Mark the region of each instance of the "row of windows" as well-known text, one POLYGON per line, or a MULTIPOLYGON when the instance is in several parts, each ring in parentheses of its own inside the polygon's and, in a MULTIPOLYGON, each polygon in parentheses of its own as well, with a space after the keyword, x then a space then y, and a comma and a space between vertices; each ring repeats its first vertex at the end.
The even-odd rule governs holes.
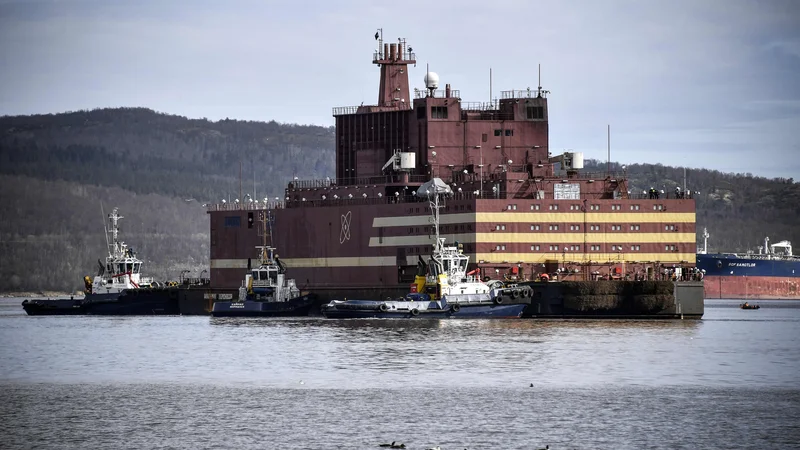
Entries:
MULTIPOLYGON (((664 225, 664 231, 678 231, 679 227, 676 225, 664 225)), ((622 231, 622 225, 615 224, 610 226, 609 231, 622 231)), ((602 225, 589 225, 589 231, 602 231, 602 225)), ((576 224, 568 226, 570 231, 580 231, 582 226, 576 224)), ((548 226, 548 231, 559 231, 559 224, 552 224, 548 226)), ((497 224, 495 228, 496 231, 506 231, 506 224, 497 224)), ((530 231, 540 231, 540 225, 536 224, 530 224, 530 231)), ((629 225, 629 231, 640 231, 640 225, 636 224, 637 225, 629 225)))
MULTIPOLYGON (((565 252, 580 252, 582 247, 579 243, 578 245, 565 245, 561 246, 557 245, 547 245, 547 251, 556 252, 560 251, 565 252)), ((623 245, 611 245, 611 251, 616 252, 628 251, 633 252, 641 251, 641 245, 631 245, 627 247, 623 245)), ((602 252, 602 245, 589 245, 589 251, 596 252, 602 252)), ((507 246, 503 244, 499 244, 495 246, 495 251, 505 251, 507 246)), ((665 251, 677 251, 677 246, 673 245, 665 245, 665 251)), ((530 246, 530 251, 541 251, 541 245, 536 244, 530 246)))
MULTIPOLYGON (((432 246, 424 246, 422 247, 406 247, 405 250, 407 254, 416 254, 427 255, 431 254, 432 250, 432 246)), ((474 244, 464 244, 463 247, 464 252, 470 252, 474 251, 474 244)))
MULTIPOLYGON (((582 209, 580 204, 571 204, 569 209, 572 211, 581 211, 582 209)), ((621 211, 623 205, 613 204, 609 207, 613 211, 621 211)), ((599 211, 601 205, 593 204, 589 205, 589 211, 599 211)), ((540 204, 530 204, 530 210, 537 211, 541 209, 540 204)), ((630 211, 640 211, 640 206, 639 204, 630 205, 630 211)), ((550 204, 548 210, 559 210, 559 204, 550 204)), ((506 210, 517 210, 517 204, 509 204, 506 210)), ((653 205, 653 210, 663 210, 664 206, 659 204, 657 205, 653 205)))
POLYGON ((502 130, 500 129, 495 129, 494 132, 494 136, 498 137, 499 136, 503 136, 501 135, 505 134, 505 136, 513 136, 515 130, 511 129, 502 130))
MULTIPOLYGON (((420 208, 416 207, 417 208, 408 208, 407 210, 408 214, 419 214, 420 212, 425 213, 429 212, 429 209, 425 207, 420 208)), ((452 211, 459 211, 472 210, 472 204, 465 205, 452 205, 452 211)), ((445 212, 449 212, 451 208, 449 205, 443 208, 445 212)))
POLYGON ((544 119, 544 106, 526 106, 526 119, 531 120, 544 119))
MULTIPOLYGON (((455 225, 441 225, 439 228, 440 233, 451 233, 460 232, 473 231, 473 225, 471 224, 463 225, 465 224, 457 224, 455 225)), ((423 226, 425 227, 408 227, 408 234, 419 234, 422 229, 422 233, 433 234, 433 227, 423 226)), ((506 228, 503 224, 503 230, 506 228)))
MULTIPOLYGON (((550 245, 546 247, 550 251, 564 251, 581 252, 581 245, 566 245, 562 246, 556 245, 550 245)), ((611 251, 617 252, 626 251, 626 246, 622 245, 611 245, 611 251)), ((602 251, 602 245, 589 245, 589 251, 596 252, 602 251)), ((641 245, 630 245, 627 251, 636 252, 641 250, 641 245)), ((665 245, 665 251, 677 251, 677 246, 673 245, 665 245)), ((540 251, 541 247, 540 245, 530 245, 530 251, 540 251)), ((495 250, 505 250, 505 245, 497 245, 495 250)))

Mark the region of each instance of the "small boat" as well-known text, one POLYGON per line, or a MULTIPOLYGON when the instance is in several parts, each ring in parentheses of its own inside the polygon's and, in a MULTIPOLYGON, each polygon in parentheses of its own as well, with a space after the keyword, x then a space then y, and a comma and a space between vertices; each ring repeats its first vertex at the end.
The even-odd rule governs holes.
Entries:
POLYGON ((105 315, 142 315, 179 314, 178 297, 162 296, 157 297, 136 295, 143 289, 158 288, 159 284, 149 277, 144 277, 140 274, 143 263, 136 255, 133 249, 119 239, 119 220, 124 217, 118 214, 118 209, 114 208, 108 218, 111 223, 110 229, 106 232, 108 251, 104 264, 98 260, 99 269, 97 274, 93 279, 88 275, 84 277, 84 297, 80 299, 36 299, 23 301, 22 306, 28 315, 73 315, 82 314, 105 315))
POLYGON ((757 305, 752 305, 746 302, 742 304, 740 304, 740 308, 742 309, 751 310, 755 310, 760 309, 760 306, 756 304, 757 305))
POLYGON ((271 225, 271 215, 267 211, 262 221, 264 225, 264 245, 259 247, 261 261, 259 267, 252 270, 246 274, 239 291, 238 299, 233 301, 217 301, 213 304, 211 315, 215 317, 267 317, 290 316, 307 316, 316 299, 314 294, 302 294, 296 285, 295 280, 285 278, 286 266, 279 260, 274 247, 266 245, 267 236, 272 234, 266 230, 271 225))
POLYGON ((428 198, 433 217, 435 240, 433 252, 427 264, 420 259, 416 278, 410 292, 401 298, 382 300, 334 300, 323 306, 321 312, 327 318, 511 318, 519 318, 526 306, 530 304, 533 292, 529 286, 496 282, 490 285, 481 280, 476 271, 468 272, 469 257, 463 254, 463 246, 459 244, 445 245, 446 239, 439 236, 439 219, 440 199, 452 194, 450 187, 437 177, 423 184, 417 191, 416 196, 428 198))

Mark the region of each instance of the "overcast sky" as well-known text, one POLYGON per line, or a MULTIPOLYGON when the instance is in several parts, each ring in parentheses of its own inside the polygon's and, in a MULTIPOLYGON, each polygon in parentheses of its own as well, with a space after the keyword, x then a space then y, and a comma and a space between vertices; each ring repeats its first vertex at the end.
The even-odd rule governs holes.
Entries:
POLYGON ((550 91, 550 146, 554 153, 566 148, 584 152, 587 158, 606 159, 606 125, 611 124, 612 160, 628 163, 647 162, 800 179, 800 1, 796 0, 598 0, 322 1, 32 0, 0 2, 0 115, 51 113, 100 107, 139 106, 190 117, 231 118, 333 126, 331 107, 376 103, 379 72, 371 63, 376 28, 382 27, 387 42, 403 36, 416 52, 418 65, 410 70, 412 86, 421 87, 426 63, 466 101, 484 101, 489 99, 489 67, 493 73, 493 92, 537 86, 537 64, 542 64, 542 86, 550 91))

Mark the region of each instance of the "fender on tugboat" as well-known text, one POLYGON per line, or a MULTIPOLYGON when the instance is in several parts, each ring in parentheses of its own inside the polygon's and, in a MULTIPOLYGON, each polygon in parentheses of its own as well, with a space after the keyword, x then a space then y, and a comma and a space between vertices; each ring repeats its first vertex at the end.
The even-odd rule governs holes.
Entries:
POLYGON ((456 303, 450 306, 450 310, 452 313, 456 313, 460 311, 460 305, 456 303))
POLYGON ((381 303, 379 307, 379 310, 382 312, 386 312, 388 309, 388 305, 385 303, 381 303))
POLYGON ((503 298, 502 294, 497 296, 492 301, 496 304, 500 304, 503 302, 503 298))
POLYGON ((419 310, 416 308, 414 308, 410 310, 411 315, 414 316, 418 316, 419 314, 419 310))

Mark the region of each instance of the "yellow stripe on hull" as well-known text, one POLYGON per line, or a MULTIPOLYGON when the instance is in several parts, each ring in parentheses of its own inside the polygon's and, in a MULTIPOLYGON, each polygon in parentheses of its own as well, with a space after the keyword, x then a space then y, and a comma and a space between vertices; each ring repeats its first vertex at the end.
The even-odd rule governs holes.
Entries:
MULTIPOLYGON (((551 212, 525 212, 521 213, 513 212, 487 213, 476 213, 476 221, 482 223, 571 223, 582 223, 584 219, 584 213, 578 212, 555 213, 551 212)), ((666 223, 695 223, 695 213, 670 213, 666 212, 638 213, 621 213, 589 213, 585 214, 587 223, 615 223, 619 224, 666 223)))
MULTIPOLYGON (((448 242, 505 244, 510 243, 581 244, 585 241, 583 232, 561 233, 515 233, 493 232, 495 233, 453 234, 442 234, 448 242)), ((694 243, 696 239, 694 233, 677 233, 673 232, 653 233, 623 233, 586 233, 586 243, 631 244, 663 243, 667 244, 686 243, 694 243)), ((435 239, 426 235, 414 235, 410 236, 371 237, 369 243, 369 247, 383 247, 433 245, 435 239)))
MULTIPOLYGON (((442 214, 440 218, 440 225, 472 223, 584 223, 584 213, 577 211, 571 212, 493 212, 442 214)), ((695 223, 696 219, 695 213, 650 212, 642 213, 628 213, 621 212, 617 213, 585 213, 587 223, 641 224, 646 223, 667 223, 671 224, 690 223, 695 223)), ((383 217, 373 219, 373 227, 379 228, 386 227, 431 225, 431 218, 427 215, 383 217)))
MULTIPOLYGON (((378 228, 384 227, 432 225, 432 220, 430 215, 426 215, 418 216, 380 217, 373 218, 373 227, 378 228)), ((442 214, 440 217, 440 225, 470 223, 475 221, 475 213, 460 213, 458 214, 442 214)), ((428 211, 427 203, 424 208, 428 211)))
MULTIPOLYGON (((695 264, 697 256, 693 253, 591 253, 587 254, 579 253, 515 253, 492 252, 488 253, 466 254, 472 263, 482 262, 486 264, 519 263, 543 263, 547 261, 572 262, 622 263, 645 262, 677 263, 684 261, 695 264)), ((290 268, 356 267, 394 267, 398 263, 395 256, 387 257, 354 257, 281 259, 290 268)), ((227 260, 213 259, 210 265, 212 269, 246 269, 247 260, 225 259, 227 260)), ((417 255, 406 256, 406 265, 416 265, 417 255)), ((427 259, 430 254, 424 254, 422 259, 427 259)))
POLYGON ((247 269, 247 259, 210 259, 210 269, 247 269))
POLYGON ((696 263, 696 253, 638 253, 634 252, 617 254, 618 253, 563 253, 514 253, 492 252, 490 253, 478 253, 471 258, 471 262, 498 263, 505 261, 509 263, 543 263, 548 260, 562 262, 594 262, 603 263, 608 262, 617 263, 646 262, 677 263, 684 261, 691 263, 696 263))
POLYGON ((396 256, 382 256, 378 257, 341 257, 319 258, 292 258, 280 259, 285 263, 288 268, 297 267, 310 268, 333 267, 365 267, 394 266, 398 265, 396 256))

